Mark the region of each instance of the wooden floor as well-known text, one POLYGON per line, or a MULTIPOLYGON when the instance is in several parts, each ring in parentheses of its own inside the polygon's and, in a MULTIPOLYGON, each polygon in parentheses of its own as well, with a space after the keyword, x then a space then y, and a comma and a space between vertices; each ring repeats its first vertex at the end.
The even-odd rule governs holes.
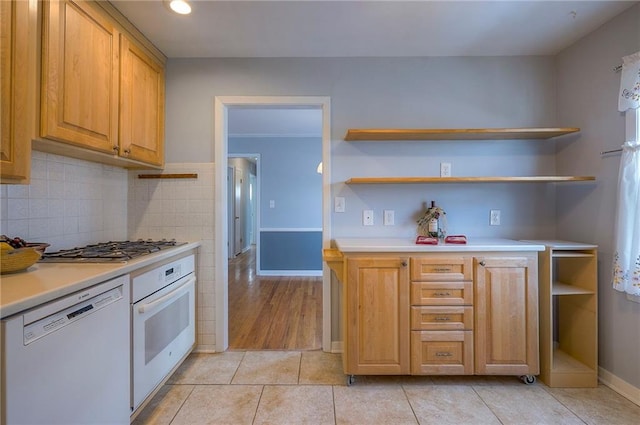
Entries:
POLYGON ((322 277, 291 277, 255 276, 255 247, 248 251, 229 261, 228 265, 229 275, 229 348, 233 350, 314 350, 321 349, 322 339, 322 277))

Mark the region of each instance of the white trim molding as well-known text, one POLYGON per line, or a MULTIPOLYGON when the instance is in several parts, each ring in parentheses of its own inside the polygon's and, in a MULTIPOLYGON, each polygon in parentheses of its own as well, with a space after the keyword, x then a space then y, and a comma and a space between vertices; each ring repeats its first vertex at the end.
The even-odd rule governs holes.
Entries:
POLYGON ((599 366, 599 378, 600 382, 640 407, 640 389, 627 382, 599 366))

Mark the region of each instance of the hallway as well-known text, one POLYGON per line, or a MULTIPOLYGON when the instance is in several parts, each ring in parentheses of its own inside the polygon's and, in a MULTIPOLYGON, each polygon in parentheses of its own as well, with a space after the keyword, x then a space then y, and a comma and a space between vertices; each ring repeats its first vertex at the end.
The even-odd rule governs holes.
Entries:
POLYGON ((255 245, 250 249, 228 262, 229 311, 229 350, 317 350, 322 348, 322 277, 256 276, 255 269, 256 256, 255 245))

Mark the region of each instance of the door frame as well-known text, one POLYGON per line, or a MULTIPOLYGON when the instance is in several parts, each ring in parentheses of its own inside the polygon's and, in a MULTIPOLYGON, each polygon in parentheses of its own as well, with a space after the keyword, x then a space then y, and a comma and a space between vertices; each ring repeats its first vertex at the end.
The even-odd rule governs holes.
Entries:
MULTIPOLYGON (((214 142, 215 166, 214 198, 215 208, 214 227, 216 236, 214 240, 215 282, 216 351, 221 352, 226 350, 229 344, 228 317, 228 254, 226 241, 228 237, 227 214, 227 181, 226 177, 228 158, 228 108, 233 107, 301 107, 318 108, 322 110, 322 160, 323 164, 322 183, 322 248, 329 248, 331 239, 331 173, 330 154, 331 143, 330 120, 330 97, 326 96, 214 96, 214 142)), ((331 351, 332 328, 331 317, 331 277, 328 267, 323 263, 322 279, 323 285, 323 308, 322 345, 324 351, 331 351)))
MULTIPOLYGON (((260 205, 261 169, 261 153, 233 153, 227 155, 227 164, 229 158, 246 158, 255 159, 256 163, 256 171, 255 178, 256 182, 255 193, 255 198, 254 202, 255 206, 254 232, 257 233, 260 226, 260 219, 261 209, 260 205)), ((259 238, 255 237, 256 253, 256 274, 259 275, 260 243, 259 238)), ((248 176, 252 176, 249 172, 248 176)), ((252 244, 250 240, 248 244, 252 244)), ((227 141, 227 148, 228 146, 228 139, 227 141)))

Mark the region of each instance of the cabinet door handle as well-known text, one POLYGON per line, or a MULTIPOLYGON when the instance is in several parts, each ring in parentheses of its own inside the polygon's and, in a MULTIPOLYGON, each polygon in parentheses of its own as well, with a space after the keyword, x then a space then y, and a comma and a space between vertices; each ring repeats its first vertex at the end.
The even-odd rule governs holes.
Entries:
POLYGON ((452 295, 448 292, 434 292, 433 296, 449 296, 452 295))
POLYGON ((122 152, 127 156, 130 154, 131 150, 127 148, 128 149, 126 149, 122 152))
POLYGON ((483 266, 487 266, 486 265, 485 261, 481 261, 480 260, 479 265, 485 267, 483 266))
POLYGON ((452 320, 448 317, 437 317, 433 320, 438 321, 449 321, 452 320))
POLYGON ((407 262, 406 261, 402 261, 401 264, 402 267, 406 267, 407 266, 407 262))
POLYGON ((451 357, 452 355, 452 353, 448 352, 437 352, 436 355, 436 357, 451 357))
POLYGON ((119 149, 119 145, 114 145, 112 149, 114 153, 117 153, 119 149))
POLYGON ((440 273, 444 273, 451 272, 451 268, 434 268, 434 271, 440 273))

